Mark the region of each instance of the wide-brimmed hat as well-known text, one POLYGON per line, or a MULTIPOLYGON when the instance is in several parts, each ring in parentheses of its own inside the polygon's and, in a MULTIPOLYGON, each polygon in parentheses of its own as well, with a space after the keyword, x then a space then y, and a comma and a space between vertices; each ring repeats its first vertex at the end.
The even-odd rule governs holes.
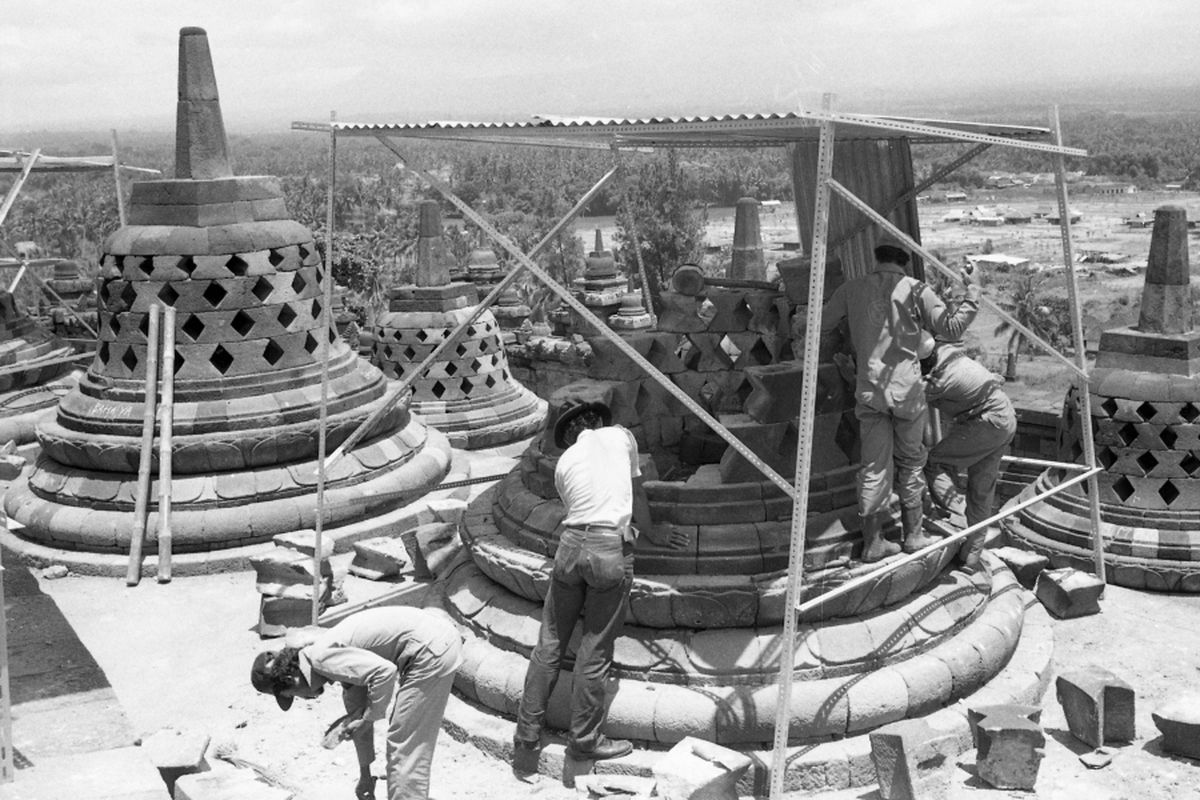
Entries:
POLYGON ((607 405, 599 401, 588 402, 578 401, 575 405, 565 407, 560 413, 554 427, 554 442, 560 448, 565 449, 570 444, 565 441, 567 429, 572 420, 583 414, 590 412, 597 414, 601 419, 604 426, 611 424, 613 414, 607 405))
POLYGON ((251 673, 251 682, 254 688, 261 693, 273 695, 282 710, 287 711, 292 705, 294 698, 290 696, 281 696, 278 692, 277 686, 271 674, 271 669, 278 653, 269 651, 258 654, 253 663, 251 673))

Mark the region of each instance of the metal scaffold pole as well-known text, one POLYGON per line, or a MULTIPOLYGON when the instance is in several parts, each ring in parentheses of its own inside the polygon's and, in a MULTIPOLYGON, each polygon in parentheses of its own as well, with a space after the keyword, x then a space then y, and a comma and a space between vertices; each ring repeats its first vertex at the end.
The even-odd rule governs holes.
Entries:
MULTIPOLYGON (((1079 371, 1080 434, 1085 463, 1090 468, 1096 468, 1096 458, 1092 420, 1090 391, 1077 276, 1072 245, 1070 215, 1066 184, 1065 157, 1060 151, 1053 155, 1063 255, 1066 269, 1075 361, 1079 371)), ((1091 527, 1095 575, 1102 583, 1106 582, 1104 564, 1104 546, 1099 501, 1099 490, 1097 478, 1094 473, 1087 481, 1086 487, 1091 527)), ((1050 120, 1056 146, 1062 148, 1062 135, 1058 108, 1057 104, 1050 109, 1050 120)))
POLYGON ((322 565, 322 545, 327 475, 326 455, 327 441, 329 379, 330 332, 333 280, 333 242, 337 133, 335 112, 330 112, 329 177, 325 238, 325 264, 322 278, 323 296, 320 316, 321 344, 318 351, 321 364, 321 395, 319 417, 317 467, 316 509, 314 528, 313 574, 311 618, 313 626, 318 623, 323 584, 322 565))
MULTIPOLYGON (((770 799, 779 800, 783 795, 791 712, 791 687, 794 662, 797 616, 795 612, 803 578, 803 567, 811 469, 811 456, 818 377, 822 303, 824 294, 826 247, 834 142, 834 122, 824 120, 820 127, 810 268, 810 278, 804 348, 803 371, 786 593, 779 659, 778 689, 770 780, 770 799)), ((824 95, 823 110, 828 111, 833 101, 833 95, 824 95)))

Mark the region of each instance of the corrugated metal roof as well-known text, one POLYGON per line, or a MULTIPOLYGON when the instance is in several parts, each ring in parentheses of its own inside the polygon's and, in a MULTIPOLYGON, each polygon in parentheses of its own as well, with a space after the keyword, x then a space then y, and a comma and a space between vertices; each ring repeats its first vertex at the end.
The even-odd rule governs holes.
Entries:
POLYGON ((792 142, 817 139, 821 121, 835 121, 837 139, 883 139, 904 138, 916 143, 995 140, 1027 143, 1038 148, 1085 156, 1084 151, 1049 145, 1049 129, 1032 126, 821 112, 799 112, 682 116, 610 117, 536 115, 524 121, 478 121, 438 120, 415 123, 367 123, 345 122, 323 123, 293 122, 294 130, 329 130, 332 123, 339 136, 385 136, 483 141, 498 140, 538 144, 553 140, 595 146, 656 147, 782 146, 792 142))

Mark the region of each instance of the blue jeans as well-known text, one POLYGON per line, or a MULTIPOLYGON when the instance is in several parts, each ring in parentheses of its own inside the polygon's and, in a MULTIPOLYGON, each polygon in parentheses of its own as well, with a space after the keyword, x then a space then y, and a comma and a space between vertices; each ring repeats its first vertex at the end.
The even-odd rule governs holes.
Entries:
POLYGON ((633 544, 625 541, 622 530, 563 527, 559 540, 550 586, 545 601, 538 643, 532 653, 519 709, 515 738, 530 743, 539 740, 545 711, 577 623, 584 625, 574 665, 569 745, 578 752, 592 751, 602 739, 601 728, 605 715, 605 683, 612 664, 615 639, 623 624, 625 605, 633 580, 633 544))

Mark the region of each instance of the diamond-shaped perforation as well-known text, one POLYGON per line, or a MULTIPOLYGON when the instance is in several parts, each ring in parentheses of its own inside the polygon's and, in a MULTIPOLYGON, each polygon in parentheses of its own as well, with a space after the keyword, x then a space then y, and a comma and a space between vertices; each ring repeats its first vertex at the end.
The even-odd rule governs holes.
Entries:
POLYGON ((263 353, 263 357, 270 365, 274 365, 282 358, 285 353, 282 347, 276 343, 273 339, 268 341, 263 353))
POLYGON ((209 358, 209 363, 213 366, 223 375, 227 372, 232 365, 234 360, 233 356, 222 346, 218 345, 209 358))
POLYGON ((475 327, 476 326, 472 325, 467 327, 466 334, 469 337, 474 337, 478 334, 475 327))
POLYGON ((1132 484, 1126 477, 1122 476, 1113 482, 1113 491, 1122 502, 1126 502, 1129 498, 1133 496, 1135 492, 1135 488, 1132 484))
POLYGON ((226 269, 230 271, 234 276, 243 277, 247 274, 250 265, 238 255, 233 255, 227 261, 225 265, 226 269))
POLYGON ((137 294, 136 289, 133 284, 126 282, 118 298, 123 302, 125 308, 132 308, 137 299, 137 294))
POLYGON ((114 337, 120 334, 121 326, 118 315, 113 314, 109 316, 109 327, 111 332, 114 337))
POLYGON ((1157 490, 1159 495, 1168 506, 1172 504, 1181 494, 1181 492, 1172 481, 1168 480, 1157 490))
POLYGON ((382 352, 385 359, 389 360, 394 360, 394 352, 392 347, 390 344, 383 347, 382 352))
POLYGON ((243 310, 239 310, 231 322, 231 326, 240 336, 244 337, 248 335, 255 326, 255 320, 243 310))
POLYGON ((1158 466, 1159 462, 1157 458, 1150 451, 1146 451, 1137 457, 1136 462, 1145 474, 1149 475, 1152 470, 1158 466))
POLYGON ((1194 453, 1189 451, 1180 462, 1180 467, 1190 476, 1195 477, 1197 471, 1200 471, 1200 458, 1197 458, 1194 453))
POLYGON ((1097 454, 1097 459, 1105 469, 1111 469, 1117 461, 1117 457, 1110 448, 1104 447, 1099 450, 1097 454))
POLYGON ((460 384, 460 388, 464 395, 469 395, 473 388, 473 382, 468 378, 463 378, 460 384))
POLYGON ((217 308, 223 300, 227 297, 228 293, 220 284, 214 281, 207 286, 201 296, 214 308, 217 308))
POLYGON ((1138 432, 1136 426, 1132 423, 1125 423, 1116 433, 1125 446, 1129 446, 1138 438, 1138 432))
POLYGON ((488 339, 481 339, 478 346, 480 353, 486 353, 490 350, 491 346, 488 339))
POLYGON ((459 358, 465 357, 467 351, 466 347, 463 343, 459 343, 456 348, 456 353, 459 358))
POLYGON ((313 337, 311 333, 307 333, 305 338, 304 349, 311 355, 319 348, 319 341, 313 337))
POLYGON ((153 257, 148 256, 142 258, 138 264, 138 269, 148 277, 152 275, 154 271, 154 266, 153 257))
POLYGON ((1169 427, 1165 427, 1159 435, 1160 439, 1168 449, 1173 449, 1178 437, 1178 435, 1169 427))
POLYGON ((322 303, 317 299, 313 299, 311 308, 312 312, 312 316, 314 320, 318 319, 320 316, 322 308, 322 303))
POLYGON ((402 355, 405 360, 411 361, 415 360, 417 352, 410 344, 402 353, 402 355))
POLYGON ((458 370, 457 365, 452 361, 446 363, 444 369, 448 376, 454 376, 458 370))
POLYGON ((98 356, 101 364, 107 365, 110 352, 109 346, 107 342, 102 342, 98 349, 98 356))
POLYGON ((292 282, 292 288, 294 292, 298 294, 302 292, 307 285, 307 283, 300 272, 295 272, 292 282))
POLYGON ((132 347, 127 347, 126 352, 121 356, 121 361, 130 372, 134 371, 138 363, 138 358, 132 347))
POLYGON ((190 256, 185 256, 180 258, 176 265, 178 269, 184 272, 190 278, 196 267, 194 259, 190 256))
POLYGON ((1109 417, 1113 417, 1119 409, 1119 405, 1115 398, 1109 397, 1100 405, 1100 409, 1109 417))
POLYGON ((497 383, 497 381, 494 375, 488 375, 484 381, 485 385, 489 388, 494 388, 497 383))
POLYGON ((1157 411, 1153 405, 1149 401, 1145 401, 1136 408, 1136 412, 1143 421, 1150 421, 1155 415, 1157 411))
POLYGON ((268 257, 269 262, 273 267, 277 267, 285 260, 285 256, 276 249, 270 249, 268 257))
POLYGON ((1180 416, 1186 423, 1191 424, 1195 422, 1200 416, 1200 409, 1197 409, 1195 405, 1189 402, 1184 404, 1180 411, 1180 416))
POLYGON ((435 381, 431 388, 431 392, 436 397, 440 399, 446 392, 446 388, 441 381, 435 381))
POLYGON ((419 329, 415 335, 415 336, 419 341, 424 342, 428 339, 428 332, 424 329, 419 329))
POLYGON ((274 286, 269 279, 264 276, 258 279, 251 291, 252 294, 261 302, 265 302, 274 290, 274 286))
POLYGON ((290 305, 283 305, 277 316, 278 323, 286 329, 296 319, 297 315, 290 305))
POLYGON ((171 284, 166 284, 158 293, 158 298, 165 304, 169 306, 173 306, 180 296, 171 284))
POLYGON ((186 361, 186 360, 180 351, 177 348, 174 353, 174 365, 173 374, 177 375, 183 367, 186 361))
POLYGON ((144 337, 149 338, 149 320, 148 315, 142 315, 138 325, 138 329, 144 337))
POLYGON ((301 244, 297 246, 297 250, 299 257, 301 261, 306 260, 310 253, 310 251, 305 245, 301 244))
POLYGON ((195 315, 189 315, 187 319, 181 327, 184 333, 188 335, 192 341, 197 341, 205 329, 204 323, 195 315))

